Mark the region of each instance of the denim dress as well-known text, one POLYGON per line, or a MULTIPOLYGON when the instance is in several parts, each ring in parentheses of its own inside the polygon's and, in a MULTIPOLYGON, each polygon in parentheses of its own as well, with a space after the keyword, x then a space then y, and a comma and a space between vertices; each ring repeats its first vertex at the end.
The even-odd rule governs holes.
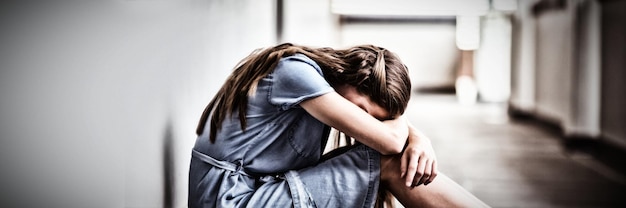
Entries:
POLYGON ((236 111, 223 121, 222 127, 217 133, 215 143, 211 143, 209 139, 210 126, 208 121, 203 133, 197 139, 193 149, 189 175, 188 207, 373 207, 379 184, 380 162, 380 154, 363 144, 330 152, 333 156, 321 155, 328 138, 329 127, 316 119, 299 106, 300 102, 334 91, 324 78, 320 67, 311 59, 301 54, 297 54, 281 59, 272 73, 262 79, 259 83, 255 94, 248 97, 247 122, 246 131, 242 130, 236 111))

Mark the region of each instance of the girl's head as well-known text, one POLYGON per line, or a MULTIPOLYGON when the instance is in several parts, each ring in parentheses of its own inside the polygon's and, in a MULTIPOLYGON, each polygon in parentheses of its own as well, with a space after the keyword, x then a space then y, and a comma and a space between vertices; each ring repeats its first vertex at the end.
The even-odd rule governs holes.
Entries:
POLYGON ((393 117, 403 114, 410 98, 411 83, 408 75, 408 71, 406 67, 395 54, 383 48, 370 45, 361 45, 338 51, 342 60, 347 64, 341 72, 333 72, 325 73, 325 78, 334 86, 341 84, 346 84, 355 87, 357 92, 368 97, 373 102, 388 111, 389 115, 393 117))
POLYGON ((209 104, 203 114, 197 130, 197 135, 202 133, 206 122, 211 114, 211 130, 210 137, 213 142, 216 133, 225 117, 238 109, 242 130, 246 128, 245 113, 247 109, 247 101, 248 95, 253 94, 259 81, 273 71, 280 58, 300 53, 306 55, 317 63, 322 69, 325 78, 335 90, 340 87, 354 87, 358 93, 367 97, 373 102, 386 110, 391 118, 403 114, 410 98, 411 85, 406 67, 395 54, 383 48, 370 45, 356 46, 341 50, 337 50, 330 48, 312 48, 285 43, 267 49, 257 50, 241 61, 209 104))

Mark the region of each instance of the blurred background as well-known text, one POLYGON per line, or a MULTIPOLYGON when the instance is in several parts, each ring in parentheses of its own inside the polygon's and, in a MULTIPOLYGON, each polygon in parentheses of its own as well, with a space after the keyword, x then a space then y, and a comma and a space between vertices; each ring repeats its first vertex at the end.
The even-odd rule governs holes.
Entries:
POLYGON ((44 1, 1 1, 0 10, 0 207, 186 207, 188 165, 197 122, 203 109, 239 60, 255 49, 283 42, 340 48, 358 44, 375 44, 396 52, 409 68, 414 92, 407 114, 408 118, 431 138, 438 156, 440 170, 492 207, 626 207, 625 151, 626 147, 626 42, 626 0, 391 0, 385 1, 363 0, 113 0, 87 1, 64 0, 44 1))

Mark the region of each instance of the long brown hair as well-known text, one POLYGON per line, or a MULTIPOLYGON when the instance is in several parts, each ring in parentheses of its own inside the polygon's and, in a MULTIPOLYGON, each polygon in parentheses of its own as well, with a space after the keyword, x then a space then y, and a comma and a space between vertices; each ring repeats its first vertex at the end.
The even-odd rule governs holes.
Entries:
POLYGON ((300 53, 314 60, 321 68, 325 78, 332 87, 342 84, 349 84, 356 87, 357 91, 366 95, 374 102, 389 111, 390 115, 400 115, 404 112, 410 98, 411 85, 406 67, 395 54, 383 48, 371 45, 361 45, 342 50, 337 50, 330 48, 312 48, 286 43, 269 48, 256 50, 240 62, 221 88, 205 109, 202 115, 196 131, 198 135, 202 134, 207 121, 210 115, 210 137, 211 143, 215 141, 216 134, 225 118, 237 110, 242 130, 246 129, 246 115, 248 100, 248 96, 254 94, 259 81, 273 71, 278 62, 281 58, 300 53))

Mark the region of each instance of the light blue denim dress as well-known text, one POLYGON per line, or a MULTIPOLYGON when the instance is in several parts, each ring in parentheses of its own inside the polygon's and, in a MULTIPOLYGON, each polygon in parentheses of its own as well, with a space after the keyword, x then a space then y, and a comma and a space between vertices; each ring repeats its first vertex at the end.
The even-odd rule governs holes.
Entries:
POLYGON ((334 151, 331 157, 321 156, 328 137, 329 127, 314 118, 299 106, 300 102, 334 91, 323 77, 320 67, 312 59, 300 54, 280 59, 274 71, 260 81, 255 95, 249 97, 246 115, 248 125, 245 131, 241 130, 237 112, 230 118, 224 120, 221 130, 217 132, 216 143, 211 143, 208 137, 210 130, 208 121, 203 134, 198 137, 192 154, 189 176, 189 207, 373 207, 379 185, 380 163, 380 154, 365 145, 357 145, 353 147, 334 151))

